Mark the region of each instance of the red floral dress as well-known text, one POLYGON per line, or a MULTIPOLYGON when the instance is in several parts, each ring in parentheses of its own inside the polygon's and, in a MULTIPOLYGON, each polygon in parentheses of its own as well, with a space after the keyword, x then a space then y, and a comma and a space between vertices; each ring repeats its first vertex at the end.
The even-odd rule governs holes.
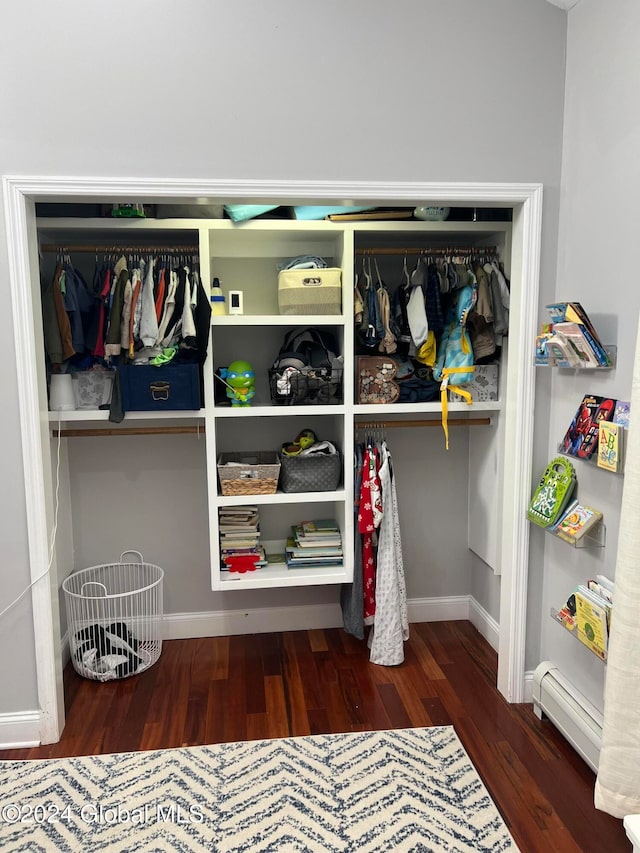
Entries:
POLYGON ((382 516, 382 502, 380 481, 378 475, 380 464, 378 453, 374 448, 367 448, 364 459, 358 518, 358 529, 362 536, 363 581, 364 599, 364 625, 372 625, 375 614, 375 580, 376 574, 375 531, 379 524, 382 516))

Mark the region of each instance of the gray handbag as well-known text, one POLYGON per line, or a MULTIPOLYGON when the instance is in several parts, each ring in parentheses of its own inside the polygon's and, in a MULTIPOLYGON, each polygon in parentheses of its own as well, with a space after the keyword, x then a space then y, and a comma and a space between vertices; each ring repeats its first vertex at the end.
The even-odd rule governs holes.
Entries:
POLYGON ((281 466, 279 487, 284 493, 295 492, 332 491, 336 489, 340 482, 342 465, 340 452, 332 454, 311 454, 304 456, 289 456, 280 454, 280 460, 281 466))

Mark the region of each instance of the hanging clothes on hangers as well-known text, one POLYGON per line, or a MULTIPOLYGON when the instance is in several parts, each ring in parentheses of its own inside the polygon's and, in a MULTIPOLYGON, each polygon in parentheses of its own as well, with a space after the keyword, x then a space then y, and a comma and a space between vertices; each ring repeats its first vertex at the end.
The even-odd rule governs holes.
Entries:
POLYGON ((390 295, 387 287, 381 277, 377 261, 374 257, 377 280, 376 287, 376 295, 378 303, 378 309, 383 330, 383 335, 378 345, 378 351, 387 354, 391 354, 395 353, 397 349, 397 345, 395 337, 391 330, 390 323, 390 295))
POLYGON ((399 665, 404 661, 404 643, 409 637, 409 626, 397 497, 391 455, 384 440, 380 446, 381 461, 378 474, 381 486, 382 508, 378 539, 375 597, 375 616, 368 640, 371 662, 387 666, 399 665))
POLYGON ((357 336, 357 344, 363 352, 377 349, 379 342, 384 338, 384 332, 376 289, 371 272, 371 265, 370 258, 364 257, 362 264, 362 272, 364 280, 363 307, 362 321, 357 336))
POLYGON ((394 330, 397 343, 397 351, 399 356, 404 359, 408 357, 411 344, 411 332, 409 324, 407 309, 411 288, 406 255, 404 255, 402 274, 400 283, 391 296, 391 320, 394 330))
POLYGON ((360 507, 358 517, 358 529, 362 536, 364 608, 364 625, 372 625, 375 614, 376 552, 377 539, 376 530, 380 523, 382 515, 382 500, 378 472, 380 461, 377 447, 373 442, 369 442, 365 450, 362 475, 360 507))
POLYGON ((354 497, 353 508, 355 524, 354 545, 354 570, 352 583, 341 585, 340 603, 345 631, 360 640, 364 639, 364 616, 363 605, 364 597, 362 539, 358 529, 358 521, 364 460, 364 446, 360 443, 356 443, 354 450, 354 497))
POLYGON ((371 662, 383 665, 396 665, 404 659, 403 643, 408 637, 408 623, 404 574, 397 501, 391 456, 385 441, 377 441, 370 437, 366 443, 357 443, 354 458, 354 511, 356 518, 354 581, 341 588, 341 606, 345 631, 360 639, 364 638, 367 626, 369 630, 368 642, 371 662))
POLYGON ((493 356, 496 349, 494 330, 494 317, 489 280, 483 266, 476 262, 473 268, 473 272, 476 282, 477 297, 476 302, 469 314, 467 320, 467 324, 475 361, 479 361, 493 356))

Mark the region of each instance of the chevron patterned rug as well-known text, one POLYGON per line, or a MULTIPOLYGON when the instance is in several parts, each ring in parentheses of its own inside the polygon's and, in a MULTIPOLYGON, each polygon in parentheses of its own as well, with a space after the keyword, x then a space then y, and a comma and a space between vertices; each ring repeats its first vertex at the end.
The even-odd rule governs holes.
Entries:
POLYGON ((247 851, 251 853, 290 851, 396 851, 517 851, 517 847, 452 727, 440 727, 302 737, 64 759, 0 762, 0 848, 3 852, 98 851, 247 851))

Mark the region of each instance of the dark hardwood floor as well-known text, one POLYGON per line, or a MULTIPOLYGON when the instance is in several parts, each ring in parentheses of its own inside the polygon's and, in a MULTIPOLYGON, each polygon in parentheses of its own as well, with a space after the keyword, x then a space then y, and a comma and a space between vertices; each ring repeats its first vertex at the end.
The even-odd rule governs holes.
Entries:
POLYGON ((496 690, 497 655, 468 621, 412 624, 403 666, 390 668, 369 664, 367 647, 338 629, 167 641, 157 665, 137 677, 101 684, 78 677, 69 664, 65 672, 66 726, 60 743, 32 749, 0 751, 0 759, 45 758, 335 732, 443 725, 453 725, 523 853, 631 850, 621 822, 593 807, 594 774, 550 723, 537 721, 530 705, 509 705, 496 690))

